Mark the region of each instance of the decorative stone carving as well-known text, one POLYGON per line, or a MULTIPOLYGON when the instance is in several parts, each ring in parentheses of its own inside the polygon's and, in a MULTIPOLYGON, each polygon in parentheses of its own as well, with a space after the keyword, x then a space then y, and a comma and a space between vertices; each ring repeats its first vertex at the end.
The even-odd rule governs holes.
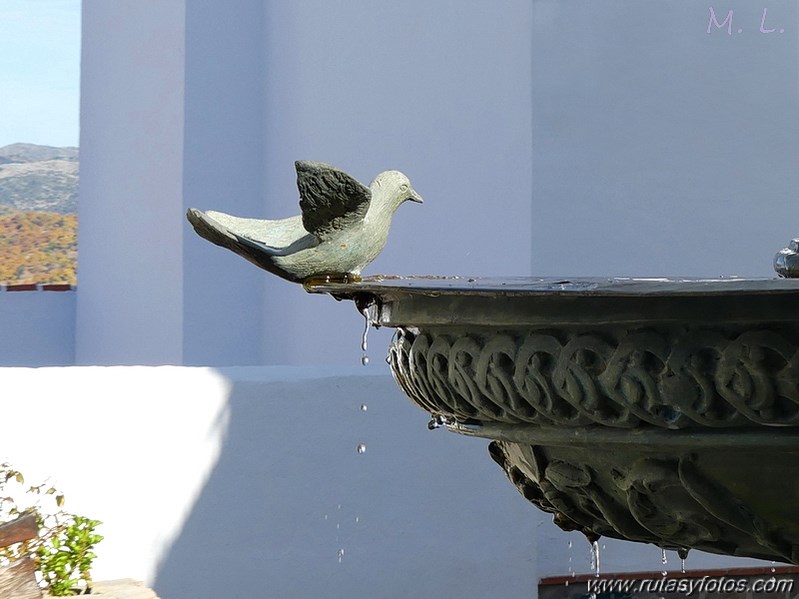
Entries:
POLYGON ((514 335, 504 332, 470 333, 441 330, 422 334, 399 328, 388 354, 396 379, 407 395, 425 410, 461 421, 472 420, 576 427, 592 424, 623 428, 652 426, 669 429, 696 427, 738 427, 758 424, 791 426, 799 423, 799 331, 792 325, 771 329, 706 329, 687 331, 681 327, 636 329, 610 328, 591 330, 550 329, 514 335))
MULTIPOLYGON (((496 441, 489 446, 490 454, 524 496, 543 510, 554 514, 554 520, 562 529, 583 531, 590 539, 602 536, 652 543, 674 550, 695 548, 716 553, 750 556, 796 563, 799 553, 795 530, 774 526, 774 515, 762 501, 756 507, 735 493, 741 482, 722 477, 739 478, 739 468, 754 468, 764 455, 717 455, 707 460, 711 474, 703 470, 700 457, 690 452, 674 455, 631 456, 629 452, 616 452, 613 456, 600 446, 589 450, 597 454, 587 460, 583 449, 532 446, 496 441), (717 468, 722 459, 742 459, 733 471, 717 468)), ((783 488, 793 493, 797 491, 796 483, 791 481, 783 488)), ((771 467, 784 467, 785 463, 779 461, 771 467)))

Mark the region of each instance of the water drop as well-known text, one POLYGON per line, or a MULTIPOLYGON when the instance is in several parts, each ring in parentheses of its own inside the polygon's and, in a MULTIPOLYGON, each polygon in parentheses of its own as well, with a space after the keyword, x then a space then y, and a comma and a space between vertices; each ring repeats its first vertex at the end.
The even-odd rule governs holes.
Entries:
POLYGON ((573 577, 577 574, 574 572, 573 565, 573 552, 572 548, 573 544, 570 538, 567 543, 568 549, 569 549, 568 554, 568 574, 573 577))
POLYGON ((357 445, 357 453, 362 454, 366 453, 367 449, 367 447, 365 444, 361 443, 357 445))
POLYGON ((360 409, 362 412, 366 412, 368 410, 368 406, 365 404, 361 404, 360 409))
POLYGON ((328 519, 328 515, 326 514, 324 514, 324 520, 327 520, 328 519))
POLYGON ((366 306, 360 311, 364 317, 364 328, 361 343, 361 348, 363 352, 361 359, 361 364, 365 366, 370 362, 367 354, 368 342, 368 335, 371 325, 370 310, 370 306, 366 306))
POLYGON ((359 523, 360 520, 358 515, 357 517, 356 515, 355 519, 355 523, 359 523))
POLYGON ((340 523, 337 523, 336 525, 336 529, 339 530, 340 528, 340 523))
POLYGON ((684 573, 686 572, 686 560, 688 556, 690 549, 683 547, 677 550, 678 555, 681 560, 681 572, 684 573))
POLYGON ((597 541, 593 541, 591 545, 591 569, 594 573, 596 577, 600 577, 600 547, 597 541))
POLYGON ((771 573, 775 573, 776 572, 776 568, 775 567, 776 563, 775 561, 771 561, 771 569, 770 567, 771 573))
POLYGON ((346 551, 342 548, 341 547, 338 551, 337 556, 338 554, 338 562, 341 563, 343 559, 345 552, 346 551))
POLYGON ((665 548, 661 548, 661 562, 664 567, 663 568, 661 572, 662 576, 666 577, 668 573, 666 566, 668 562, 668 560, 665 548))

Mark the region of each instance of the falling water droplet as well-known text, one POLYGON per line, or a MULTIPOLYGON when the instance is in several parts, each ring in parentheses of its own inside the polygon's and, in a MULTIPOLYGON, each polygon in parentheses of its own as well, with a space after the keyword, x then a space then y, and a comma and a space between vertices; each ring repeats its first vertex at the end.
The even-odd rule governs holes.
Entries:
POLYGON ((367 449, 367 447, 365 444, 361 443, 357 445, 357 453, 362 454, 366 453, 367 449))
POLYGON ((356 516, 355 521, 355 523, 359 523, 360 519, 359 516, 356 516))
POLYGON ((771 573, 775 573, 776 572, 776 568, 775 567, 776 563, 775 561, 771 561, 771 569, 770 567, 771 573))
POLYGON ((328 515, 326 514, 324 514, 324 520, 327 520, 328 519, 328 515))
MULTIPOLYGON (((571 539, 568 539, 567 545, 569 550, 568 555, 568 574, 573 578, 575 574, 573 567, 573 549, 572 551, 573 544, 571 539)), ((566 584, 568 587, 568 580, 566 584)))
POLYGON ((683 547, 678 549, 678 555, 681 560, 681 572, 684 573, 686 572, 686 560, 688 556, 690 549, 683 547))
POLYGON ((369 305, 360 310, 364 318, 364 328, 361 343, 361 348, 363 352, 361 359, 361 364, 365 366, 370 362, 367 354, 368 342, 368 335, 371 324, 369 305))
POLYGON ((337 553, 338 557, 338 562, 341 563, 343 559, 345 552, 346 551, 342 548, 340 548, 337 553))
POLYGON ((340 523, 337 523, 336 525, 336 529, 339 530, 340 528, 340 523))
POLYGON ((368 410, 368 406, 365 404, 361 404, 360 409, 362 412, 366 412, 368 410))
POLYGON ((661 548, 661 562, 663 566, 661 573, 663 577, 666 577, 668 573, 666 567, 668 560, 665 548, 661 548))
POLYGON ((593 541, 591 545, 591 569, 596 577, 600 577, 600 547, 597 541, 593 541))

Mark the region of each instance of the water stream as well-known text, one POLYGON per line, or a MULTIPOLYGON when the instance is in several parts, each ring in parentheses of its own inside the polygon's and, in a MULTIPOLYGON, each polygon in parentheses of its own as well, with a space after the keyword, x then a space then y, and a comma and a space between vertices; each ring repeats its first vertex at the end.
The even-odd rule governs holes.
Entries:
POLYGON ((371 325, 369 311, 369 307, 364 307, 361 311, 364 317, 364 329, 362 334, 361 347, 362 352, 361 363, 364 367, 369 364, 369 358, 367 353, 368 347, 368 335, 371 325))

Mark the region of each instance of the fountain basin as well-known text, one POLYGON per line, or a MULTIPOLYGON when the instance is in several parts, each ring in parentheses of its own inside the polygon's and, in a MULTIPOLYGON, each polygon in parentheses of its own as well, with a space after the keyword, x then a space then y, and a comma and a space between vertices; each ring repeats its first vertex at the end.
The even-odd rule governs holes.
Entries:
POLYGON ((657 544, 665 548, 702 550, 799 564, 799 517, 794 509, 799 493, 799 280, 781 279, 495 279, 420 277, 371 277, 355 283, 317 282, 306 288, 354 301, 361 311, 367 310, 374 325, 397 328, 388 357, 395 379, 411 400, 451 431, 491 439, 490 454, 522 494, 567 530, 580 530, 591 539, 604 536, 657 544))

